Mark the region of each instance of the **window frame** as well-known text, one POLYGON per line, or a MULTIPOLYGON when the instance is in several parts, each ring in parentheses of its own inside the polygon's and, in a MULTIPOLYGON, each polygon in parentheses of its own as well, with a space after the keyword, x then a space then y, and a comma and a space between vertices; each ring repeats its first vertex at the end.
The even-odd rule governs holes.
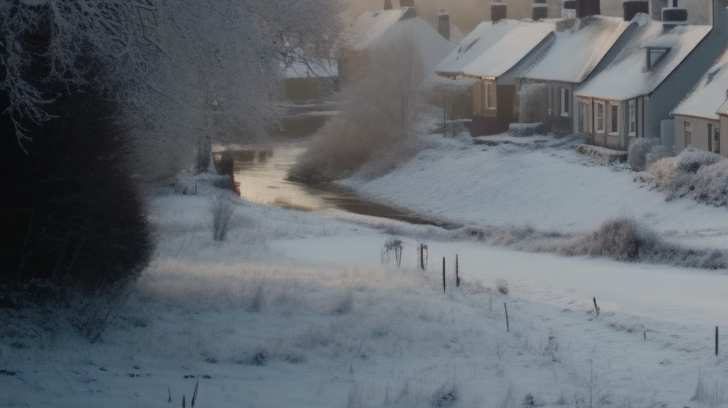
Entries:
POLYGON ((619 103, 614 102, 610 102, 608 106, 609 106, 608 115, 608 119, 609 125, 608 134, 613 135, 618 135, 620 132, 621 119, 620 114, 621 108, 619 103), (616 108, 616 114, 614 113, 616 108))
POLYGON ((594 118, 595 132, 600 133, 605 133, 606 111, 606 103, 603 101, 595 101, 594 108, 595 113, 594 118))
POLYGON ((692 122, 690 121, 685 120, 684 122, 683 120, 683 132, 684 144, 684 148, 691 147, 692 145, 692 122))
POLYGON ((572 111, 571 107, 572 103, 571 99, 571 90, 567 87, 560 87, 560 115, 563 117, 571 117, 571 111, 572 111))
POLYGON ((497 107, 497 95, 496 86, 495 82, 491 81, 483 81, 483 106, 485 110, 495 110, 497 107))
POLYGON ((631 137, 635 137, 637 132, 637 116, 636 118, 637 111, 636 102, 633 98, 633 100, 628 101, 628 135, 631 137))

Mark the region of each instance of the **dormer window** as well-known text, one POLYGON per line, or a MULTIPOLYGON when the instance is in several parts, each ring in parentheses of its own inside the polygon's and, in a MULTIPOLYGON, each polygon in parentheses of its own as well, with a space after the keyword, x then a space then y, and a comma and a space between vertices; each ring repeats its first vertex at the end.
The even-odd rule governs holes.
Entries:
POLYGON ((647 47, 646 50, 646 66, 647 70, 651 69, 659 63, 666 55, 669 52, 670 48, 662 47, 647 47))

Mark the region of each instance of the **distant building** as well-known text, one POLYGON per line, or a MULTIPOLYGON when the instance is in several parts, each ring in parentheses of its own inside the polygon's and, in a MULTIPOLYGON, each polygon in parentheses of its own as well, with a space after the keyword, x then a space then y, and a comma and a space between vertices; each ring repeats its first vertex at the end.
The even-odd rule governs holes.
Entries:
POLYGON ((333 51, 333 55, 337 62, 340 83, 344 87, 359 74, 365 65, 370 51, 373 47, 405 30, 412 33, 423 59, 426 68, 434 71, 434 67, 454 46, 425 21, 418 17, 415 7, 406 7, 399 9, 393 9, 362 13, 355 18, 342 34, 333 51))
POLYGON ((727 28, 725 0, 713 0, 713 25, 687 25, 687 10, 667 6, 663 12, 663 21, 654 21, 644 14, 636 17, 637 28, 611 64, 576 90, 578 100, 577 113, 577 130, 589 135, 594 144, 617 149, 626 149, 632 139, 639 137, 661 137, 663 145, 674 146, 673 123, 669 121, 670 113, 689 92, 725 48, 727 28), (663 133, 662 128, 670 130, 663 133))
POLYGON ((728 88, 728 51, 726 51, 706 73, 692 91, 677 107, 672 113, 674 118, 675 143, 674 145, 676 154, 688 147, 692 147, 728 156, 728 113, 726 100, 728 88))

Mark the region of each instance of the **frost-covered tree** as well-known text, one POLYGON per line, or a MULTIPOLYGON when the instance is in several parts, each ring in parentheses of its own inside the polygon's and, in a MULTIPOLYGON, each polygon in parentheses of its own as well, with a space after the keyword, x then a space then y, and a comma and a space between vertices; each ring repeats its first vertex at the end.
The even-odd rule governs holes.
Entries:
POLYGON ((357 174, 364 177, 375 176, 390 170, 399 161, 416 151, 417 145, 412 137, 422 106, 421 84, 426 77, 425 66, 415 33, 408 25, 394 32, 386 39, 379 42, 367 52, 366 63, 361 73, 341 95, 339 114, 325 125, 315 136, 308 150, 301 156, 291 172, 291 177, 316 182, 327 182, 357 174))
POLYGON ((14 127, 13 135, 22 147, 33 138, 29 126, 43 124, 51 118, 45 107, 59 95, 49 92, 49 84, 61 84, 70 92, 86 84, 115 96, 120 102, 124 119, 144 151, 175 156, 177 151, 186 151, 199 140, 209 140, 213 133, 224 130, 239 137, 258 134, 273 117, 272 94, 276 89, 280 62, 289 63, 306 55, 324 53, 339 29, 340 0, 217 0, 213 2, 198 0, 8 0, 0 3, 0 93, 6 96, 0 112, 9 117, 14 127))

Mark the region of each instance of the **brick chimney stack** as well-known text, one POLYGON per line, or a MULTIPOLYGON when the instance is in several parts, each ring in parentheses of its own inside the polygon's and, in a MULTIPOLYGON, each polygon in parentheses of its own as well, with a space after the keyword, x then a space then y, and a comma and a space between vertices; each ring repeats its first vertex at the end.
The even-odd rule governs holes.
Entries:
POLYGON ((446 40, 450 41, 450 16, 443 8, 438 14, 438 31, 446 40))

